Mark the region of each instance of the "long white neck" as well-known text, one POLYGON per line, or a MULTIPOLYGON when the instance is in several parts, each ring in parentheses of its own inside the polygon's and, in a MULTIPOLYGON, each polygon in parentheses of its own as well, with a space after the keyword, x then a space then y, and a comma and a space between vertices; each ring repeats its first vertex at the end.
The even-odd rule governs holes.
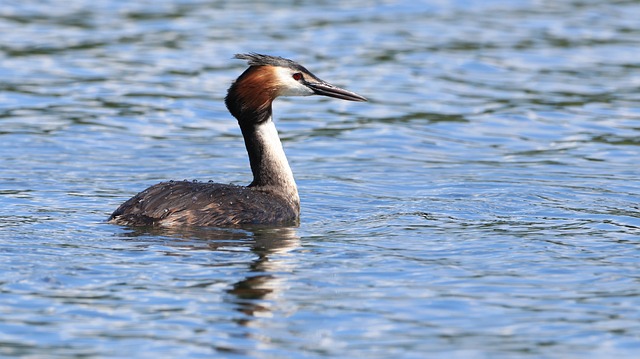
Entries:
POLYGON ((295 206, 299 206, 299 197, 295 181, 280 140, 276 127, 270 116, 267 120, 250 126, 242 126, 242 130, 249 157, 254 179, 250 186, 263 190, 281 195, 292 202, 295 206))

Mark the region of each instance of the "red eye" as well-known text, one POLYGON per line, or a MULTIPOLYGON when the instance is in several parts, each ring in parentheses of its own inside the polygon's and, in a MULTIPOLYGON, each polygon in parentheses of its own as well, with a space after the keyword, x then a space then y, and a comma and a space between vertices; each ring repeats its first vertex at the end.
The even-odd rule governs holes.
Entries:
POLYGON ((301 73, 294 73, 292 76, 294 80, 298 81, 302 79, 302 77, 303 77, 301 73))

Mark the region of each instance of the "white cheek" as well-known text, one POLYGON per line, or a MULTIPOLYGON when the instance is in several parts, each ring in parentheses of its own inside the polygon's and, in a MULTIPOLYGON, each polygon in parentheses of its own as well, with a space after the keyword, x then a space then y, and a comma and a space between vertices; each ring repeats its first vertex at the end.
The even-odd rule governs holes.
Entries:
POLYGON ((293 86, 287 87, 282 91, 280 95, 283 96, 309 96, 314 94, 314 92, 305 86, 300 84, 296 81, 294 81, 295 83, 295 87, 293 86))
POLYGON ((281 89, 280 96, 309 96, 315 93, 310 89, 297 81, 293 79, 291 70, 282 68, 277 68, 276 71, 278 77, 281 84, 281 89))
POLYGON ((309 96, 314 94, 314 92, 308 88, 306 86, 302 85, 296 81, 292 81, 295 82, 295 86, 288 86, 282 91, 280 95, 283 96, 309 96))

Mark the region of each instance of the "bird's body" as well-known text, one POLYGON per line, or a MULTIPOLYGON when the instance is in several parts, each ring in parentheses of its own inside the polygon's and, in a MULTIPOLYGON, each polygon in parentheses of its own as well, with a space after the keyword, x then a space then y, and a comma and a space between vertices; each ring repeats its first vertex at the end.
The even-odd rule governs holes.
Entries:
POLYGON ((253 224, 270 224, 293 225, 297 224, 299 213, 299 204, 290 201, 276 193, 271 193, 249 187, 210 183, 183 181, 171 181, 157 184, 143 191, 123 204, 111 217, 117 219, 115 223, 133 226, 152 226, 157 225, 170 226, 181 225, 226 227, 253 224))
POLYGON ((355 101, 367 101, 364 97, 336 87, 320 80, 299 64, 283 58, 256 54, 236 55, 236 58, 248 60, 250 66, 232 85, 225 100, 228 109, 238 121, 244 138, 254 178, 252 183, 246 187, 213 183, 178 181, 163 182, 150 187, 122 204, 108 219, 112 223, 134 226, 205 226, 230 227, 261 224, 272 225, 294 225, 299 221, 300 203, 296 184, 272 118, 272 101, 279 96, 306 96, 315 94, 355 101))

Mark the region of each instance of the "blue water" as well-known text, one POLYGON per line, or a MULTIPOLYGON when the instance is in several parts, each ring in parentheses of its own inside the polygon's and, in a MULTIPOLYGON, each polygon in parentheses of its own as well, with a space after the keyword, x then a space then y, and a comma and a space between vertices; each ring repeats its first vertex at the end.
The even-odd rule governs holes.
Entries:
POLYGON ((6 1, 0 8, 0 356, 37 358, 317 358, 324 357, 357 358, 635 358, 640 351, 640 59, 640 4, 636 1, 458 1, 318 2, 116 1, 6 1), (105 219, 124 200, 158 181, 192 179, 247 184, 251 177, 240 131, 222 103, 227 87, 246 67, 232 54, 253 51, 296 59, 321 78, 370 98, 365 104, 318 97, 278 99, 273 110, 303 200, 301 222, 298 228, 143 230, 106 224, 105 219))

